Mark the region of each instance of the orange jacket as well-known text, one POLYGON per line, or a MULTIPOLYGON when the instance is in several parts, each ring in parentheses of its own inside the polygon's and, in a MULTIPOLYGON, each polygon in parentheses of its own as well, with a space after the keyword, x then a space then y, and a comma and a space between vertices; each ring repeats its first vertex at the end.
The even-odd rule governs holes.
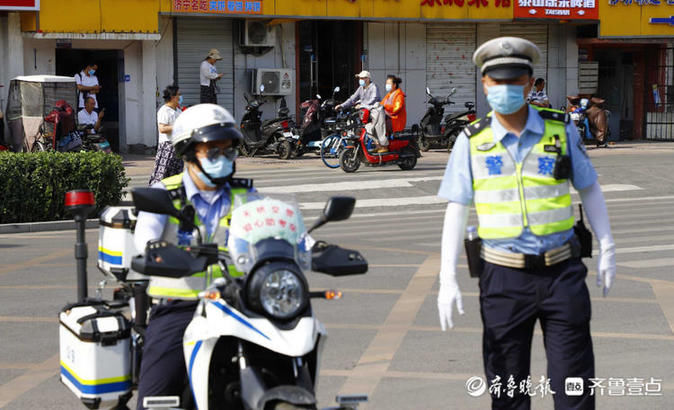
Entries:
POLYGON ((405 96, 401 89, 397 89, 397 90, 389 92, 382 100, 380 104, 383 105, 387 114, 392 120, 392 132, 398 132, 404 130, 406 123, 406 119, 405 96))

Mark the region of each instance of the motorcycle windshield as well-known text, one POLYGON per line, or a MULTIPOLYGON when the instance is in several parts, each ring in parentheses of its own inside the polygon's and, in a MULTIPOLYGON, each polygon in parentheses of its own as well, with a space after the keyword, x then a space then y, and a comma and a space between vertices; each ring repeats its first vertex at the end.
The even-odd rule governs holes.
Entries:
POLYGON ((247 274, 261 260, 260 248, 255 245, 266 239, 273 239, 280 240, 291 247, 295 262, 304 270, 309 270, 311 266, 311 252, 312 242, 305 227, 300 210, 295 200, 290 196, 268 195, 258 192, 236 196, 230 224, 228 243, 229 252, 238 270, 247 274))

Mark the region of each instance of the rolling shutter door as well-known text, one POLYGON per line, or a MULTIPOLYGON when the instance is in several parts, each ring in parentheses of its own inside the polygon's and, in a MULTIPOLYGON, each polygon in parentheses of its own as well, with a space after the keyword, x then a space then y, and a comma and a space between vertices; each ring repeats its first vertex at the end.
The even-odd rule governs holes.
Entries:
POLYGON ((547 80, 548 29, 548 25, 532 24, 501 24, 501 35, 504 36, 518 37, 526 39, 537 45, 542 54, 542 58, 534 67, 533 77, 542 77, 547 80))
POLYGON ((442 23, 440 24, 427 24, 426 33, 427 48, 426 57, 427 64, 426 83, 434 96, 443 97, 447 96, 452 88, 456 87, 457 91, 451 99, 455 104, 445 108, 447 113, 465 110, 464 103, 468 101, 475 102, 476 69, 472 61, 472 55, 476 47, 476 25, 468 23, 442 23))
POLYGON ((225 74, 218 82, 219 91, 217 95, 218 104, 233 112, 233 65, 232 20, 223 18, 178 18, 176 22, 177 26, 177 38, 176 45, 177 65, 176 69, 179 87, 184 99, 184 103, 188 105, 198 104, 200 99, 200 65, 207 55, 211 48, 216 48, 223 58, 215 64, 219 73, 225 74))

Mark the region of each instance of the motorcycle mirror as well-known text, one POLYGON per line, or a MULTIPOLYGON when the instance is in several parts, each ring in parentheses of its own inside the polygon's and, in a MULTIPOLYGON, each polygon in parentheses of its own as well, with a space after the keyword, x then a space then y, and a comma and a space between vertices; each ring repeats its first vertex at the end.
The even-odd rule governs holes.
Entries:
POLYGON ((338 85, 336 88, 335 86, 334 93, 336 93, 340 91, 340 87, 338 85))
POLYGON ((348 219, 351 215, 355 206, 356 199, 352 197, 346 197, 336 196, 329 199, 324 208, 323 212, 308 232, 309 233, 328 222, 334 222, 348 219))
POLYGON ((430 89, 427 87, 426 86, 426 91, 427 95, 432 96, 430 89))
POLYGON ((316 96, 318 99, 322 99, 322 98, 320 94, 316 94, 316 96))
POLYGON ((180 217, 180 213, 174 206, 169 194, 166 190, 155 188, 134 188, 132 191, 132 196, 135 208, 139 211, 169 215, 178 218, 180 217))
POLYGON ((265 84, 260 84, 259 91, 260 89, 260 93, 263 93, 265 88, 264 85, 265 84))
POLYGON ((452 88, 449 95, 450 95, 450 96, 455 94, 457 91, 457 89, 456 88, 452 88))

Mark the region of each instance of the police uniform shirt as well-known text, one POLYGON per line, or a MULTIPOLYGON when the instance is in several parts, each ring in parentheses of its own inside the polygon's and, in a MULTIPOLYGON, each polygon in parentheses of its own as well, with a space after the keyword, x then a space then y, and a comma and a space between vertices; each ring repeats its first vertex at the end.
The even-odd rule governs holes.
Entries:
MULTIPOLYGON (((93 86, 99 85, 98 79, 96 75, 90 75, 92 76, 87 75, 83 70, 80 73, 74 76, 77 84, 88 87, 93 86)), ((83 109, 84 105, 84 92, 80 91, 79 94, 79 100, 78 107, 83 109)), ((95 102, 95 108, 98 108, 97 99, 96 94, 88 93, 88 96, 93 98, 95 102)))
MULTIPOLYGON (((215 191, 203 191, 199 190, 186 170, 183 174, 183 184, 187 198, 193 205, 200 221, 205 225, 208 235, 212 234, 219 224, 220 219, 228 214, 231 203, 231 197, 229 184, 215 191)), ((143 252, 148 241, 160 239, 163 233, 167 221, 168 215, 140 212, 137 219, 134 237, 134 241, 138 250, 143 252)), ((160 181, 151 186, 154 188, 166 189, 165 185, 160 181)))
MULTIPOLYGON (((458 137, 451 153, 439 191, 438 196, 447 200, 469 206, 473 203, 474 193, 471 166, 470 145, 468 137, 462 132, 458 137)), ((495 142, 501 142, 516 162, 521 163, 534 146, 541 138, 545 129, 545 122, 534 108, 529 107, 527 123, 519 138, 505 129, 494 115, 492 117, 491 126, 495 142)), ((532 254, 540 254, 563 245, 573 236, 573 230, 542 236, 535 235, 526 227, 518 238, 491 240, 483 240, 484 245, 490 248, 506 252, 532 254)), ((597 175, 586 152, 574 123, 570 123, 566 125, 567 143, 567 152, 571 159, 572 165, 572 174, 570 181, 576 190, 581 190, 589 187, 597 181, 597 175)))
POLYGON ((98 115, 94 110, 90 113, 87 112, 86 109, 81 109, 78 113, 78 123, 81 125, 95 125, 98 120, 98 115))

